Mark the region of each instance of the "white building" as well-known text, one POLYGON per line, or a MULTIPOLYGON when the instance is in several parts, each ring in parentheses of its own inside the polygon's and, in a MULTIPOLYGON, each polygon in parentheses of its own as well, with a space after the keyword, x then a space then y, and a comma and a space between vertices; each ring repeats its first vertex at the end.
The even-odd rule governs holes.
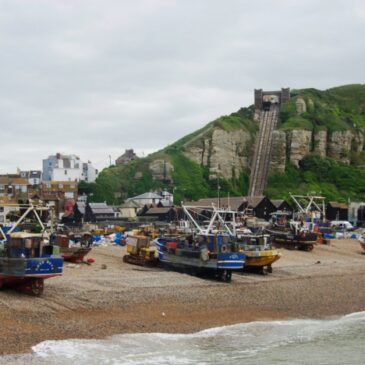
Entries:
POLYGON ((161 194, 163 198, 161 201, 162 205, 165 207, 173 206, 173 194, 167 191, 162 191, 161 194))
POLYGON ((131 201, 133 201, 137 203, 142 206, 145 205, 157 205, 163 198, 162 196, 153 192, 149 192, 133 197, 127 199, 126 202, 127 203, 131 201))
POLYGON ((43 160, 43 181, 81 181, 94 182, 97 176, 98 172, 95 168, 93 168, 90 161, 83 163, 78 156, 74 155, 64 155, 57 153, 56 155, 52 155, 47 158, 43 160))
POLYGON ((83 180, 87 182, 93 182, 95 181, 98 174, 98 170, 93 167, 91 161, 86 162, 88 163, 83 163, 82 166, 83 170, 82 174, 83 178, 80 180, 83 180))
POLYGON ((149 192, 133 197, 127 199, 125 203, 132 202, 132 201, 142 206, 145 205, 156 205, 161 204, 165 207, 172 206, 173 204, 173 194, 170 193, 166 191, 164 191, 160 194, 158 194, 154 192, 149 192))

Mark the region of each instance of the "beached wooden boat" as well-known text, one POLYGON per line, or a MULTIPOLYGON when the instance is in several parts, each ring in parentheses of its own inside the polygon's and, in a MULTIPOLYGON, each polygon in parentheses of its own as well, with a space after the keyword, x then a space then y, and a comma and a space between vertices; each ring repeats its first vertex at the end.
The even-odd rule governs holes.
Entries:
POLYGON ((59 248, 43 241, 44 236, 41 234, 22 232, 17 232, 9 234, 3 250, 0 257, 0 286, 6 286, 15 287, 21 290, 34 295, 41 295, 44 289, 44 280, 52 277, 61 275, 63 267, 63 260, 59 253, 59 248))
POLYGON ((361 253, 365 254, 365 234, 363 234, 359 239, 360 246, 361 246, 364 251, 361 253))
POLYGON ((272 272, 272 264, 280 259, 281 255, 278 251, 272 248, 270 244, 270 235, 262 233, 245 233, 245 234, 237 236, 237 243, 241 252, 245 254, 246 258, 244 270, 247 271, 255 271, 259 272, 263 274, 272 272))
POLYGON ((288 221, 287 216, 288 218, 289 213, 285 212, 273 212, 272 215, 272 225, 264 230, 271 235, 273 244, 279 247, 284 247, 288 249, 296 249, 300 250, 309 251, 313 250, 315 244, 317 243, 318 235, 316 232, 312 232, 307 226, 306 228, 305 222, 301 221, 288 221))
POLYGON ((60 247, 60 253, 63 259, 68 262, 79 263, 84 261, 84 257, 90 252, 92 248, 90 242, 91 234, 87 233, 83 233, 85 234, 73 235, 72 236, 68 235, 56 234, 54 240, 55 244, 60 247))

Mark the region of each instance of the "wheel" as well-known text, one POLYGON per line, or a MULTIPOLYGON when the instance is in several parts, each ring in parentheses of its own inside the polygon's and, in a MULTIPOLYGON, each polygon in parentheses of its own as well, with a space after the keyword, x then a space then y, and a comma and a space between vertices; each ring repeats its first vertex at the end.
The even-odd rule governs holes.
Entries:
POLYGON ((129 262, 127 260, 127 255, 124 255, 123 258, 123 262, 125 263, 129 262))
POLYGON ((271 264, 270 263, 267 267, 267 271, 268 273, 272 273, 273 271, 271 264))
POLYGON ((43 293, 44 289, 44 280, 42 279, 34 279, 30 284, 30 290, 31 294, 35 296, 39 296, 43 293))

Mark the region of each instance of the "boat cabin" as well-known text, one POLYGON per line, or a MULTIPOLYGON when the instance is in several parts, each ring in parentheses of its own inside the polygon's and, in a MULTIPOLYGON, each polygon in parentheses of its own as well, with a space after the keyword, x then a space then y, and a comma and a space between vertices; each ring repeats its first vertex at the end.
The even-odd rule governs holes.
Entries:
POLYGON ((44 235, 40 234, 23 232, 15 232, 17 233, 12 233, 8 236, 9 238, 6 245, 6 253, 8 257, 13 258, 27 258, 44 257, 48 257, 59 254, 59 250, 58 246, 54 246, 44 242, 44 235))
POLYGON ((34 277, 43 278, 62 274, 62 267, 63 263, 62 259, 59 255, 59 250, 58 246, 54 246, 44 242, 44 237, 42 234, 38 234, 23 232, 19 232, 15 233, 11 233, 8 237, 4 252, 0 258, 1 275, 7 277, 34 277))

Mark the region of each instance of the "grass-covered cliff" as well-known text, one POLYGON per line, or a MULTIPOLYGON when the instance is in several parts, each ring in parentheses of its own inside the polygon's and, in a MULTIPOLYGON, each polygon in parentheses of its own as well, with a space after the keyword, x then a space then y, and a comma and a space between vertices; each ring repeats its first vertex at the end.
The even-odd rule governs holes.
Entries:
POLYGON ((365 127, 365 85, 346 85, 322 91, 314 89, 293 90, 291 93, 291 99, 282 106, 280 115, 281 121, 280 128, 285 129, 294 129, 292 128, 315 130, 315 131, 325 129, 331 132, 349 130, 359 130, 364 131, 365 127), (306 112, 299 115, 296 111, 296 103, 298 98, 302 98, 306 104, 306 112))
MULTIPOLYGON (((296 90, 292 91, 290 100, 282 106, 280 117, 279 130, 285 132, 286 150, 284 171, 271 173, 265 193, 270 197, 277 198, 288 196, 289 192, 295 193, 320 192, 330 200, 365 200, 365 164, 363 138, 365 127, 365 85, 347 85, 323 91, 312 89, 296 90), (291 153, 298 155, 298 151, 294 151, 293 137, 290 133, 293 129, 311 131, 310 146, 304 149, 297 165, 292 162, 291 153), (306 111, 298 115, 297 104, 298 98, 304 100, 306 111), (327 131, 321 137, 324 141, 318 140, 316 132, 327 131), (318 143, 322 146, 319 150, 318 143)), ((92 201, 105 201, 116 204, 122 202, 125 198, 152 190, 167 189, 174 192, 175 202, 217 195, 218 179, 221 195, 247 195, 250 159, 258 126, 254 119, 254 108, 250 106, 230 115, 221 117, 201 129, 186 136, 162 150, 126 165, 113 166, 103 170, 94 184, 80 184, 80 192, 86 192, 92 201), (158 162, 163 166, 163 172, 159 171, 158 162)))

